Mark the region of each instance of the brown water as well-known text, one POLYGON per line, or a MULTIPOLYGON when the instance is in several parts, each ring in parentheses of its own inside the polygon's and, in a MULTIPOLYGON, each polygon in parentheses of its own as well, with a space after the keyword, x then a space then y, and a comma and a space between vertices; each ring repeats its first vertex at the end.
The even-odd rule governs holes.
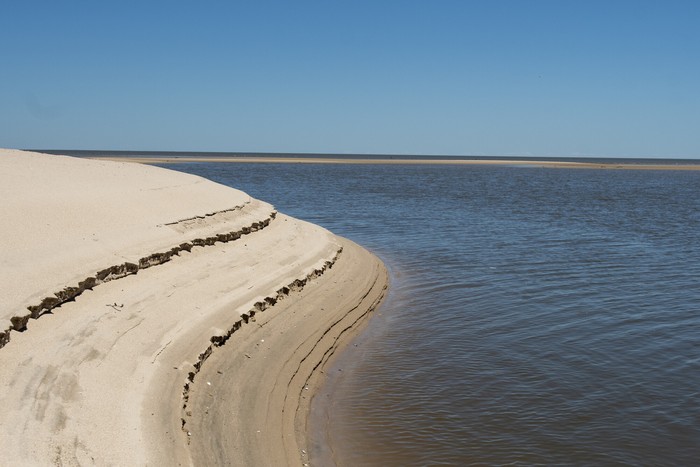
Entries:
POLYGON ((331 463, 374 466, 435 465, 623 465, 696 465, 700 454, 700 172, 612 171, 493 167, 219 164, 197 163, 171 166, 243 189, 255 197, 274 203, 280 211, 321 224, 376 251, 391 269, 391 295, 366 332, 336 364, 330 384, 314 399, 313 427, 318 436, 310 454, 315 466, 331 463))

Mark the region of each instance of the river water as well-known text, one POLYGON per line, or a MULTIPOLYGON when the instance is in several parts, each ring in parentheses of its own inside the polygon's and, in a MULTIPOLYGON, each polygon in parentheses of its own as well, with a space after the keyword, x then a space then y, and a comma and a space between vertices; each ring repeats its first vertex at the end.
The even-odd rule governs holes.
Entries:
POLYGON ((700 172, 663 171, 546 169, 531 167, 485 166, 264 164, 187 163, 168 166, 239 188, 255 197, 273 203, 280 211, 321 225, 378 253, 390 269, 392 282, 389 297, 361 337, 336 362, 330 382, 315 399, 311 422, 318 437, 310 449, 314 463, 370 466, 534 464, 607 465, 692 465, 700 458, 700 172))

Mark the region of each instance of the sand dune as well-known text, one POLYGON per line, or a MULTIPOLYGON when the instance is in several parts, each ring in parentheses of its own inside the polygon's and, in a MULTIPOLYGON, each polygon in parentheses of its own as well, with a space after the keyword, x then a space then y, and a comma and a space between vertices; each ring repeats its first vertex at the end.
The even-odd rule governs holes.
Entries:
POLYGON ((3 226, 0 262, 0 328, 3 346, 0 350, 0 453, 9 464, 228 465, 301 465, 306 462, 306 406, 328 360, 381 301, 388 280, 382 262, 358 246, 319 227, 275 212, 273 207, 236 190, 197 177, 146 166, 2 150, 0 157, 3 226))

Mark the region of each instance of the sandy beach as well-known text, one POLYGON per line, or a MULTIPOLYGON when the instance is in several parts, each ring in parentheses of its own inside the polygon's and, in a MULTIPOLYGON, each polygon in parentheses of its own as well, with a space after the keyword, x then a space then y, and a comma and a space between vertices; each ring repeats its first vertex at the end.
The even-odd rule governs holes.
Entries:
POLYGON ((381 261, 359 246, 320 227, 276 212, 274 207, 237 190, 197 177, 145 165, 48 155, 12 150, 0 150, 2 233, 0 315, 0 448, 7 465, 303 465, 308 462, 306 418, 311 397, 323 378, 324 365, 342 347, 383 299, 388 278, 381 261))

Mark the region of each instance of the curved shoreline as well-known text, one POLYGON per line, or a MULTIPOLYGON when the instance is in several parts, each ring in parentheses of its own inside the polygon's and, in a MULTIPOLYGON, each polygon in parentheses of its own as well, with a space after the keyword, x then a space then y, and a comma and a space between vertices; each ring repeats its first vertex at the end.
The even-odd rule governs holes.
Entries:
POLYGON ((8 226, 0 232, 6 244, 16 245, 0 257, 4 298, 1 318, 13 321, 0 357, 0 451, 6 461, 21 464, 194 464, 303 465, 306 461, 308 403, 329 359, 382 299, 387 285, 387 272, 379 259, 357 245, 309 223, 276 213, 271 206, 237 191, 194 176, 131 164, 120 164, 0 150, 8 226), (136 265, 119 269, 106 264, 136 265), (45 223, 50 229, 36 229, 45 223))
POLYGON ((191 442, 189 448, 195 465, 310 465, 308 419, 311 400, 325 377, 325 370, 334 353, 348 344, 366 318, 382 301, 387 285, 387 276, 383 264, 377 258, 350 241, 342 239, 343 251, 336 264, 322 275, 307 283, 302 291, 288 295, 282 302, 256 314, 256 324, 242 327, 231 338, 236 340, 231 347, 221 348, 211 355, 197 377, 199 382, 190 390, 189 405, 193 419, 186 424, 191 442), (358 286, 347 289, 343 297, 327 294, 329 287, 341 281, 356 281, 358 286), (214 385, 223 388, 214 395, 210 391, 214 385), (246 423, 233 422, 235 417, 241 417, 246 423), (261 364, 265 366, 263 374, 258 369, 261 364), (334 307, 333 313, 327 313, 328 307, 334 307))

